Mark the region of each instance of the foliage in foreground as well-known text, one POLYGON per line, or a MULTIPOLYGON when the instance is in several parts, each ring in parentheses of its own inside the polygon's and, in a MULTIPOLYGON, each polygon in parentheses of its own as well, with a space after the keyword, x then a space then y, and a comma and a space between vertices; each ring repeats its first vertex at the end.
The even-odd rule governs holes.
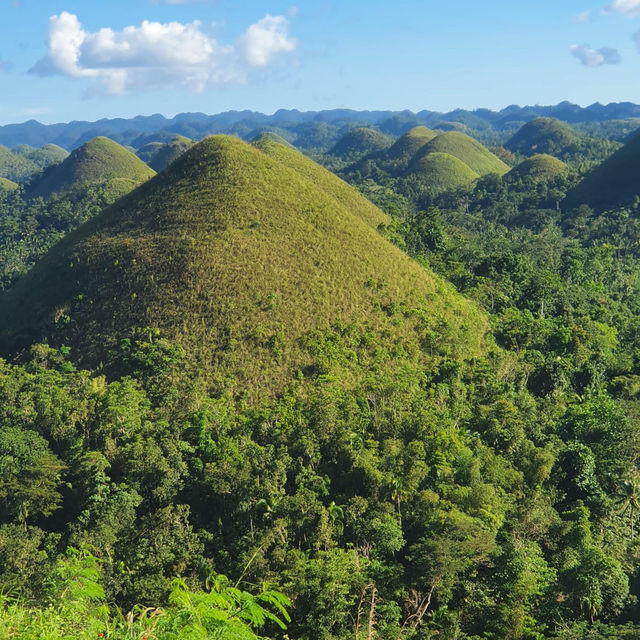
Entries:
POLYGON ((58 561, 52 582, 48 587, 48 605, 36 607, 8 595, 0 595, 0 626, 3 638, 19 638, 23 640, 85 640, 100 638, 115 640, 135 639, 152 640, 258 640, 257 630, 268 623, 284 629, 289 617, 286 609, 291 603, 283 594, 265 587, 258 595, 254 596, 233 586, 224 575, 212 576, 210 589, 193 591, 183 579, 174 579, 167 606, 162 608, 137 605, 126 615, 116 607, 107 605, 104 590, 100 583, 101 575, 98 561, 92 554, 71 549, 58 561))

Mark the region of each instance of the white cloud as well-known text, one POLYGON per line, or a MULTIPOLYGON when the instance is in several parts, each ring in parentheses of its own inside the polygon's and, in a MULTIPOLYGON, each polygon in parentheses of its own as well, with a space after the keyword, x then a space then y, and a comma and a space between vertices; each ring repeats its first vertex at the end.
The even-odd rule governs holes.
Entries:
POLYGON ((574 21, 578 23, 588 23, 591 17, 591 10, 587 9, 575 17, 574 21))
POLYGON ((630 16, 640 15, 640 0, 614 0, 612 4, 606 6, 603 10, 604 13, 609 14, 613 14, 615 13, 630 16))
POLYGON ((183 87, 197 94, 210 87, 236 82, 245 82, 252 68, 267 66, 276 53, 293 51, 297 42, 288 36, 288 20, 281 16, 267 16, 249 27, 241 38, 238 46, 223 45, 203 31, 201 23, 197 21, 185 24, 177 22, 162 23, 145 21, 139 26, 129 26, 119 31, 104 27, 93 34, 84 30, 76 15, 64 12, 49 18, 48 55, 36 63, 31 72, 41 75, 64 75, 72 77, 94 79, 89 93, 121 94, 133 90, 159 89, 183 87))
POLYGON ((606 47, 595 50, 588 45, 571 45, 570 51, 584 66, 592 68, 604 65, 609 65, 618 64, 621 60, 619 53, 616 49, 606 47))
POLYGON ((266 66, 275 54, 283 52, 292 52, 296 46, 296 41, 288 37, 287 29, 289 21, 283 16, 272 16, 267 14, 264 18, 249 27, 241 39, 241 44, 245 59, 253 66, 262 67, 266 66))

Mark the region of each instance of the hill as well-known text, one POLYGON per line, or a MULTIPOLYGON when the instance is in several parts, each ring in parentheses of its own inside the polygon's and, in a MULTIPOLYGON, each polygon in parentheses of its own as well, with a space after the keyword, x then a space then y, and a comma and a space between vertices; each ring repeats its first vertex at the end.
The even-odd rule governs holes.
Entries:
POLYGON ((558 159, 547 154, 537 154, 527 159, 516 166, 507 174, 506 178, 524 179, 528 178, 534 180, 547 181, 561 175, 567 175, 569 168, 565 163, 558 159))
POLYGON ((444 354, 462 359, 484 352, 486 320, 476 307, 381 236, 372 225, 387 218, 347 185, 300 154, 270 140, 262 140, 258 148, 231 137, 215 136, 200 142, 162 172, 60 242, 0 302, 3 352, 12 352, 46 336, 54 344, 68 344, 80 362, 96 367, 117 343, 137 327, 153 326, 186 349, 188 367, 214 384, 256 397, 274 392, 313 363, 316 330, 351 326, 378 339, 385 349, 423 353, 426 365, 444 354))
POLYGON ((468 166, 471 170, 479 175, 485 175, 491 173, 503 174, 510 170, 508 166, 481 144, 472 138, 460 132, 452 131, 437 135, 419 150, 413 160, 414 166, 419 166, 421 159, 432 153, 443 153, 453 156, 468 166))
POLYGON ((82 190, 92 187, 99 187, 105 190, 112 200, 130 191, 136 186, 153 176, 155 172, 132 153, 117 143, 104 137, 97 137, 85 143, 61 163, 48 168, 25 192, 28 197, 42 197, 46 199, 55 193, 65 193, 82 190))
POLYGON ((139 148, 136 152, 137 157, 147 164, 153 159, 160 149, 162 149, 165 143, 156 141, 146 143, 139 148))
POLYGON ((399 138, 396 141, 384 154, 384 164, 388 166, 397 173, 401 173, 409 164, 411 160, 420 149, 437 136, 435 132, 428 128, 423 126, 418 126, 411 129, 399 138))
POLYGON ((447 153, 433 152, 414 159, 407 170, 407 175, 415 175, 420 177, 427 190, 433 193, 439 193, 447 190, 471 185, 480 175, 458 158, 447 153))
POLYGON ((552 118, 541 117, 528 122, 505 143, 504 147, 513 152, 528 156, 539 154, 548 154, 567 162, 571 162, 577 164, 585 162, 593 163, 602 161, 614 152, 621 146, 619 142, 589 136, 578 132, 565 122, 552 118))
POLYGON ((21 155, 14 153, 4 146, 0 145, 0 176, 14 182, 21 182, 26 180, 31 176, 38 171, 37 165, 29 159, 21 155))
POLYGON ((373 177, 377 179, 383 177, 399 177, 405 172, 415 154, 431 140, 435 138, 437 134, 423 125, 412 128, 401 136, 389 147, 367 155, 349 165, 340 173, 351 182, 363 177, 373 177))
POLYGON ((330 155, 345 161, 350 161, 354 162, 364 156, 380 151, 389 147, 392 143, 392 139, 379 131, 366 127, 358 127, 351 130, 340 139, 329 152, 330 155))
POLYGON ((48 144, 39 149, 26 145, 18 145, 12 149, 12 153, 19 155, 33 162, 40 170, 61 162, 67 158, 69 154, 66 150, 54 144, 48 144))
POLYGON ((580 143, 582 136, 575 131, 571 126, 554 118, 539 117, 526 124, 505 143, 504 147, 513 152, 528 156, 536 154, 547 154, 557 156, 565 154, 566 150, 580 143))
POLYGON ((173 140, 160 146, 148 163, 151 168, 158 172, 164 169, 193 145, 194 141, 182 136, 176 136, 173 140))
POLYGON ((634 204, 636 197, 640 195, 640 136, 637 136, 601 164, 594 168, 567 196, 564 205, 567 209, 586 203, 598 212, 621 206, 628 206, 634 204))

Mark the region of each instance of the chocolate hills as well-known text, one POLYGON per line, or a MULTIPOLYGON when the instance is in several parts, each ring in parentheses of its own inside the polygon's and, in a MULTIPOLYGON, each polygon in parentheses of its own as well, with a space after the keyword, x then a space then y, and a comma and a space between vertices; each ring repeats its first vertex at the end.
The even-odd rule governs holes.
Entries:
POLYGON ((527 156, 538 154, 548 154, 556 156, 565 153, 567 149, 578 144, 582 136, 566 123, 554 118, 540 117, 527 123, 506 142, 504 146, 510 151, 527 156))
POLYGON ((69 156, 69 152, 55 144, 47 144, 39 149, 33 147, 29 145, 19 145, 10 150, 15 154, 19 155, 33 162, 39 169, 43 169, 63 161, 69 156))
POLYGON ((497 173, 501 175, 508 171, 509 167, 480 143, 463 133, 455 131, 450 131, 439 134, 419 149, 413 159, 414 166, 419 166, 420 159, 432 153, 444 153, 456 158, 480 176, 492 173, 497 173))
POLYGON ((505 174, 510 168, 484 146, 466 134, 457 131, 435 132, 423 126, 413 128, 403 135, 390 147, 368 155, 343 170, 344 177, 355 182, 361 177, 415 179, 420 183, 422 189, 434 193, 472 184, 479 176, 491 173, 505 174))
POLYGON ((523 125, 504 145, 509 151, 527 156, 542 154, 548 154, 564 161, 578 164, 586 161, 591 162, 600 162, 617 150, 620 146, 619 142, 592 137, 578 132, 565 122, 553 118, 539 117, 523 125))
POLYGON ((164 169, 193 145, 194 141, 182 136, 176 136, 173 140, 160 146, 148 163, 154 171, 158 172, 164 169))
POLYGON ((103 188, 111 201, 128 192, 141 183, 153 176, 155 172, 132 153, 117 143, 104 137, 98 137, 90 140, 74 151, 64 161, 45 170, 39 178, 29 185, 26 191, 26 196, 48 198, 52 195, 79 191, 92 187, 103 188))
POLYGON ((367 127, 358 127, 351 130, 340 139, 328 153, 328 155, 347 161, 355 162, 364 156, 383 150, 391 146, 392 142, 392 138, 374 129, 367 127))
POLYGON ((97 368, 119 341, 137 327, 155 327, 185 349, 188 368, 206 378, 210 383, 255 397, 275 392, 317 360, 315 332, 333 327, 339 331, 352 330, 355 342, 366 344, 367 336, 388 353, 420 353, 426 364, 446 355, 464 360, 485 352, 486 319, 480 311, 451 287, 384 239, 374 228, 388 218, 344 182, 295 151, 264 137, 253 146, 232 137, 214 136, 194 146, 171 165, 60 242, 0 300, 1 350, 7 355, 46 337, 53 344, 68 344, 79 363, 97 368))
POLYGON ((19 154, 14 153, 6 147, 0 145, 0 176, 14 182, 21 182, 26 180, 39 170, 36 164, 29 159, 19 154))
POLYGON ((470 185, 481 176, 458 158, 450 154, 442 152, 433 152, 423 155, 419 154, 412 162, 409 167, 406 175, 416 175, 421 177, 427 184, 429 192, 437 193, 456 188, 470 185))
POLYGON ((547 154, 536 154, 517 165, 507 173, 507 178, 523 179, 527 178, 538 181, 547 181, 558 176, 567 175, 569 168, 565 163, 558 159, 547 154))
POLYGON ((424 126, 418 126, 413 128, 397 139, 395 143, 386 151, 382 153, 385 167, 389 167, 390 172, 398 174, 405 170, 417 152, 425 145, 437 136, 436 132, 424 126))

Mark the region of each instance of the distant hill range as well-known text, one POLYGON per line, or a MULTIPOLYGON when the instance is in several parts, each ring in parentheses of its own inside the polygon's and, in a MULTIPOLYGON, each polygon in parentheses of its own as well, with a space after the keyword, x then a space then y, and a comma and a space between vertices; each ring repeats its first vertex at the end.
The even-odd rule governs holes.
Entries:
POLYGON ((538 117, 553 118, 569 123, 591 135, 623 141, 633 132, 640 128, 640 105, 626 102, 604 105, 597 103, 584 108, 566 101, 554 106, 509 106, 499 111, 484 109, 469 110, 459 109, 446 113, 424 110, 415 113, 411 111, 358 111, 347 109, 316 111, 280 110, 271 115, 250 111, 232 111, 211 115, 200 113, 181 113, 170 119, 158 114, 129 118, 102 119, 94 122, 81 121, 44 125, 34 120, 0 127, 0 144, 10 148, 25 144, 36 148, 52 143, 71 151, 96 136, 106 136, 122 144, 139 149, 150 142, 168 142, 177 134, 196 141, 210 134, 224 133, 236 135, 249 141, 264 131, 272 131, 298 147, 307 150, 329 151, 347 131, 356 127, 374 127, 384 134, 399 136, 417 126, 464 132, 475 137, 485 144, 502 143, 525 124, 538 117))

